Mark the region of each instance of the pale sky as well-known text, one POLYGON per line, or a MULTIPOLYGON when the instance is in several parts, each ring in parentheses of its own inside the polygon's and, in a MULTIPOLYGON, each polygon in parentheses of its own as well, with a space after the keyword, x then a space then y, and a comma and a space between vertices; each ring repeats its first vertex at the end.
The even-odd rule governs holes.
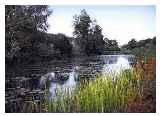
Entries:
POLYGON ((131 39, 134 38, 137 40, 143 39, 147 39, 149 37, 153 38, 152 37, 156 35, 156 10, 155 6, 140 6, 142 5, 136 6, 126 6, 112 5, 97 6, 89 5, 91 6, 86 5, 80 6, 81 5, 76 6, 70 5, 72 6, 65 5, 67 6, 59 5, 61 6, 55 5, 57 6, 50 6, 50 7, 53 11, 52 15, 48 18, 48 22, 50 26, 48 30, 48 33, 63 33, 68 36, 73 36, 73 17, 75 14, 79 15, 81 10, 85 9, 88 14, 89 14, 91 18, 96 19, 98 24, 102 27, 103 31, 102 30, 103 35, 109 39, 115 39, 118 41, 119 45, 122 45, 126 43, 131 39))

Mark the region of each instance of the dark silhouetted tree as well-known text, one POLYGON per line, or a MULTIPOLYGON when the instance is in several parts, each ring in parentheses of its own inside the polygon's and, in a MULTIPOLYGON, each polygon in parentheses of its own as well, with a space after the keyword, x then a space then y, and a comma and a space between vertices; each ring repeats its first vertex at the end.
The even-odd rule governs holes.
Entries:
POLYGON ((101 54, 103 50, 104 46, 103 36, 102 33, 102 29, 96 22, 96 20, 93 20, 92 22, 91 18, 84 9, 83 9, 80 14, 80 15, 77 16, 77 14, 74 18, 74 20, 73 27, 74 25, 74 30, 73 34, 76 39, 76 41, 80 47, 78 48, 81 48, 81 51, 89 55, 90 54, 101 54))
POLYGON ((32 34, 36 35, 36 32, 42 31, 46 31, 48 27, 47 20, 48 16, 52 13, 51 12, 48 8, 48 6, 42 5, 38 5, 28 6, 30 5, 22 6, 24 5, 18 6, 12 5, 9 5, 5 6, 5 24, 6 45, 6 55, 12 57, 13 57, 18 50, 24 47, 26 43, 28 43, 32 42, 31 37, 33 40, 32 34))
POLYGON ((135 39, 131 39, 128 43, 128 48, 131 49, 136 47, 136 45, 137 41, 135 39))

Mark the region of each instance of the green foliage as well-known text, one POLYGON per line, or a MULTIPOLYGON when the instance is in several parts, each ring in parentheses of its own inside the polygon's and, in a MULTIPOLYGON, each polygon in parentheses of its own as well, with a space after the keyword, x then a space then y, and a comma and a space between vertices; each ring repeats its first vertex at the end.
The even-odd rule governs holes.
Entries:
POLYGON ((154 38, 152 39, 149 38, 145 40, 141 40, 137 42, 135 39, 132 39, 132 40, 128 42, 128 44, 122 46, 121 49, 122 53, 132 54, 138 56, 142 56, 140 57, 144 56, 147 57, 151 56, 149 57, 154 56, 152 57, 156 56, 156 37, 152 37, 154 38))
POLYGON ((72 47, 71 40, 74 38, 68 37, 65 35, 60 33, 58 34, 48 34, 47 36, 47 40, 45 40, 49 43, 47 44, 53 43, 53 49, 58 50, 62 53, 60 54, 71 54, 72 52, 72 47))
POLYGON ((117 52, 119 53, 120 49, 118 45, 118 42, 115 40, 109 40, 108 38, 104 38, 105 44, 104 54, 114 54, 114 52, 118 53, 117 52))
POLYGON ((72 47, 77 52, 81 54, 93 55, 98 54, 98 55, 103 54, 117 54, 122 53, 133 54, 137 56, 143 56, 148 55, 155 56, 155 52, 156 38, 150 39, 142 40, 138 42, 134 39, 130 41, 120 49, 116 40, 110 40, 107 38, 103 38, 102 29, 97 23, 96 20, 92 20, 92 19, 87 13, 84 8, 79 15, 75 15, 73 23, 74 29, 74 33, 73 31, 74 38, 65 36, 64 34, 56 34, 54 35, 46 33, 48 26, 47 19, 51 12, 47 6, 43 5, 15 5, 17 6, 11 5, 7 5, 5 8, 5 19, 6 23, 5 28, 6 31, 5 36, 5 49, 6 47, 5 54, 7 59, 17 59, 21 57, 28 57, 32 56, 33 57, 39 53, 42 57, 45 53, 47 57, 48 56, 52 56, 54 54, 59 57, 59 54, 67 54, 72 55, 72 47), (74 42, 74 47, 73 45, 74 42))
POLYGON ((91 28, 93 28, 91 32, 89 33, 88 42, 88 49, 86 51, 89 55, 89 53, 92 54, 102 54, 104 49, 104 42, 102 32, 102 28, 97 24, 96 24, 91 28))
POLYGON ((129 71, 123 71, 119 76, 114 79, 113 77, 109 76, 97 75, 97 77, 95 80, 85 81, 83 83, 79 83, 75 91, 70 92, 70 88, 67 88, 64 94, 61 94, 61 90, 59 89, 57 93, 57 97, 46 101, 48 105, 47 106, 48 112, 125 112, 125 106, 126 108, 128 102, 127 101, 130 96, 136 96, 136 95, 138 91, 137 85, 137 81, 133 78, 134 74, 132 70, 127 70, 129 71))
POLYGON ((82 13, 78 16, 75 15, 74 20, 74 24, 73 22, 74 28, 74 33, 73 31, 74 36, 78 37, 79 39, 79 37, 82 38, 86 38, 84 37, 88 36, 89 29, 90 27, 91 21, 90 17, 84 9, 80 12, 82 13))
POLYGON ((126 70, 122 70, 118 75, 112 74, 114 75, 110 74, 106 75, 98 74, 95 79, 91 80, 83 80, 78 82, 76 87, 73 91, 73 88, 65 88, 65 90, 63 94, 61 89, 57 89, 57 97, 55 97, 51 99, 46 99, 46 106, 47 112, 113 112, 155 112, 156 98, 155 79, 155 61, 154 57, 148 57, 144 64, 141 64, 142 61, 138 61, 138 62, 133 68, 126 70))
POLYGON ((131 49, 136 47, 136 42, 138 42, 134 39, 131 39, 128 43, 128 49, 131 49))
POLYGON ((29 45, 25 45, 32 42, 31 38, 32 39, 33 39, 32 34, 33 32, 35 34, 36 32, 41 31, 46 31, 48 27, 47 20, 48 16, 52 13, 51 12, 48 8, 48 6, 42 5, 31 5, 33 6, 25 5, 27 6, 19 5, 8 5, 6 6, 5 7, 5 21, 6 23, 5 28, 6 34, 5 32, 6 38, 6 57, 14 57, 19 50, 24 47, 29 45))
POLYGON ((104 46, 104 44, 102 32, 102 29, 98 24, 97 25, 95 20, 93 21, 92 22, 91 18, 84 9, 83 9, 78 17, 77 14, 74 18, 74 24, 73 22, 74 30, 73 35, 75 36, 77 45, 80 46, 82 52, 86 53, 87 55, 92 54, 102 54, 104 46))

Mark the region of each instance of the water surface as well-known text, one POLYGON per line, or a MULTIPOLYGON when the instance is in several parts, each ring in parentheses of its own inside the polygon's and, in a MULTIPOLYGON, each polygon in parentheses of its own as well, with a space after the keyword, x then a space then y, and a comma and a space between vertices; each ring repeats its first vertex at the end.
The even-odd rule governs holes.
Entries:
POLYGON ((33 97, 30 95, 35 95, 35 97, 31 99, 34 100, 40 100, 41 96, 40 98, 41 92, 43 97, 44 93, 44 85, 47 83, 49 90, 49 97, 53 98, 56 94, 56 89, 59 88, 63 89, 68 88, 74 89, 76 85, 77 81, 84 79, 94 79, 96 74, 100 73, 105 74, 109 73, 118 74, 121 70, 130 69, 132 64, 135 62, 135 57, 132 55, 100 55, 98 56, 79 57, 77 58, 67 58, 59 60, 46 61, 42 62, 38 62, 33 64, 29 64, 23 65, 17 64, 17 66, 11 67, 7 67, 6 72, 6 103, 10 103, 13 99, 22 98, 24 98, 20 101, 23 102, 27 100, 31 100, 30 97, 33 97), (27 94, 29 97, 26 98, 27 94))

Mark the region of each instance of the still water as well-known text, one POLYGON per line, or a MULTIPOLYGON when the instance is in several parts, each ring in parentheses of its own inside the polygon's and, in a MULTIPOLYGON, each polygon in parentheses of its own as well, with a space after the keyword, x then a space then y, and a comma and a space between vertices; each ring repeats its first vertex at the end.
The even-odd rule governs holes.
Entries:
MULTIPOLYGON (((43 95, 44 86, 47 82, 48 83, 49 93, 49 97, 54 98, 57 87, 63 89, 68 87, 74 89, 76 85, 76 82, 82 79, 94 79, 96 74, 98 73, 105 74, 109 73, 110 74, 117 74, 122 70, 128 69, 132 67, 130 66, 135 63, 136 58, 132 55, 101 55, 97 56, 82 57, 74 58, 69 58, 56 60, 39 62, 32 64, 21 65, 19 64, 13 67, 7 67, 6 70, 6 103, 7 107, 10 107, 7 104, 11 104, 12 101, 17 101, 17 98, 23 98, 18 100, 24 103, 25 100, 36 100, 41 98, 39 97, 42 92, 43 95), (37 96, 31 99, 27 95, 29 96, 33 95, 37 96)), ((13 111, 9 111, 7 112, 11 112, 13 111)))
MULTIPOLYGON (((84 78, 84 77, 88 79, 94 79, 96 74, 100 73, 105 75, 106 74, 111 74, 114 76, 115 76, 120 73, 121 69, 122 70, 130 69, 132 64, 135 62, 135 57, 131 55, 105 55, 101 56, 94 56, 85 58, 73 59, 72 65, 68 71, 68 72, 63 71, 68 69, 63 68, 60 70, 48 72, 47 74, 41 76, 40 83, 40 85, 44 84, 47 80, 50 81, 49 92, 51 97, 54 97, 57 88, 65 89, 66 88, 74 89, 74 88, 76 85, 76 81, 84 78), (62 81, 58 81, 57 78, 63 78, 66 77, 67 79, 62 81)), ((68 66, 67 68, 69 67, 69 63, 68 66)))

